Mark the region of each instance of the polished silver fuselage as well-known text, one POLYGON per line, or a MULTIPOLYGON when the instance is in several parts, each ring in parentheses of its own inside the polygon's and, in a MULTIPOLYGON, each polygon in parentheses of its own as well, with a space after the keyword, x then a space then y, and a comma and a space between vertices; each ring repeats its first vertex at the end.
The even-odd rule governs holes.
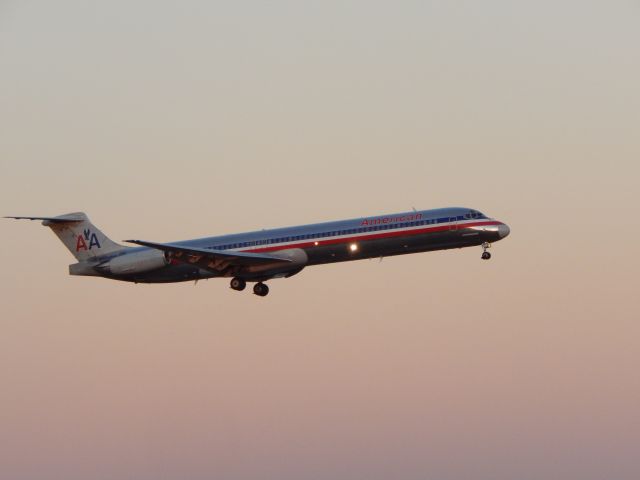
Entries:
MULTIPOLYGON (((123 276, 101 275, 113 279, 145 283, 158 283, 175 282, 223 276, 238 276, 250 281, 261 281, 280 276, 292 276, 306 266, 396 255, 476 246, 497 241, 509 234, 509 229, 504 223, 487 217, 476 210, 465 208, 447 208, 434 210, 426 210, 283 228, 173 242, 174 245, 224 252, 249 252, 253 253, 304 252, 307 261, 301 267, 281 274, 243 272, 220 274, 191 265, 175 262, 153 271, 123 276)), ((130 250, 139 250, 147 247, 141 247, 130 250)))

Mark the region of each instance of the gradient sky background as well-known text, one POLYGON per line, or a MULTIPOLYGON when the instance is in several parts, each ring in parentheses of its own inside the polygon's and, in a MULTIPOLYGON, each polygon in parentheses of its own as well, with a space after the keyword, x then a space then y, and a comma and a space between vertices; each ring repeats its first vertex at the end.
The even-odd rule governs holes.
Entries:
POLYGON ((478 248, 314 267, 289 280, 273 280, 268 298, 230 291, 226 279, 171 285, 134 285, 66 275, 71 256, 49 230, 35 223, 0 221, 0 477, 14 480, 67 479, 456 479, 636 479, 640 477, 640 323, 639 292, 640 4, 636 1, 405 1, 242 2, 121 0, 104 1, 0 1, 0 215, 52 215, 82 210, 113 239, 138 238, 162 241, 424 208, 469 205, 511 225, 511 237, 494 245, 492 261, 482 262, 478 248))

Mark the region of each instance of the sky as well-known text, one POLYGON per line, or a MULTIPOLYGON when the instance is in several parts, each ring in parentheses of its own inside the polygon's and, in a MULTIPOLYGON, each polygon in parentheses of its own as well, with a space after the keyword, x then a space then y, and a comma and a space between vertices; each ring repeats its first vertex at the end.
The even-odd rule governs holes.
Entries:
POLYGON ((138 238, 165 241, 445 206, 469 206, 510 225, 512 235, 493 246, 491 262, 480 261, 480 247, 314 267, 288 279, 271 281, 268 298, 230 291, 226 279, 167 285, 135 285, 67 275, 67 265, 75 261, 49 230, 34 223, 0 220, 0 477, 16 480, 75 479, 425 479, 638 479, 640 447, 640 317, 638 281, 640 110, 640 4, 636 1, 322 1, 78 1, 0 0, 0 215, 54 215, 83 210, 112 239, 138 238))

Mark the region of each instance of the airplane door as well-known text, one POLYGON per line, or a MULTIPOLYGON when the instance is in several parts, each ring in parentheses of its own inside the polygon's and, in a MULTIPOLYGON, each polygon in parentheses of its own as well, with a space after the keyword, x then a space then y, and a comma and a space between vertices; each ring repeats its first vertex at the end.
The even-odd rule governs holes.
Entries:
POLYGON ((457 217, 450 217, 449 220, 449 231, 457 231, 458 227, 457 221, 457 217))

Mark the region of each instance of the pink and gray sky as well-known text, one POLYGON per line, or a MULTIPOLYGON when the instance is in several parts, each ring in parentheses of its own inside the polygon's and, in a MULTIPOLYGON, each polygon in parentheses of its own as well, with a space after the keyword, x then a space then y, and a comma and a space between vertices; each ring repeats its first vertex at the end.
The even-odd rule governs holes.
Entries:
POLYGON ((0 2, 0 215, 53 215, 82 210, 113 239, 136 238, 163 241, 383 213, 448 206, 472 206, 511 225, 511 236, 493 247, 494 259, 484 263, 477 248, 310 268, 290 279, 272 281, 269 298, 230 291, 226 280, 172 285, 134 285, 66 275, 71 256, 49 230, 34 223, 0 222, 0 478, 13 480, 210 479, 630 480, 640 478, 640 316, 638 283, 640 223, 640 4, 635 1, 270 1, 5 1, 0 2))

